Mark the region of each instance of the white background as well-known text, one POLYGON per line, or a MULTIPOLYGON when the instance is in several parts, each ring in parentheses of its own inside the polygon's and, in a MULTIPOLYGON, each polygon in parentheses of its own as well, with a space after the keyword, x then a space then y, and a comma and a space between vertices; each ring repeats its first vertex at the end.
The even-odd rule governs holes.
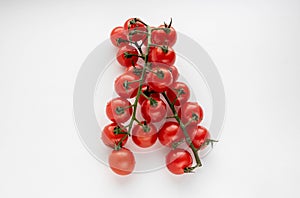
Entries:
POLYGON ((299 151, 300 129, 299 125, 300 115, 300 57, 300 1, 292 1, 194 1, 188 0, 175 2, 171 1, 107 1, 103 2, 55 1, 7 1, 0 1, 0 197, 164 197, 223 197, 300 197, 300 164, 299 151), (177 30, 188 35, 201 44, 208 52, 217 66, 223 79, 227 100, 227 112, 226 121, 221 140, 210 155, 203 160, 204 166, 194 174, 185 176, 173 176, 165 170, 144 174, 135 174, 128 177, 120 177, 115 175, 106 167, 91 157, 82 145, 75 129, 72 111, 72 92, 77 73, 82 63, 91 50, 108 37, 110 30, 117 25, 122 25, 127 18, 137 16, 154 25, 158 25, 172 17, 177 30))

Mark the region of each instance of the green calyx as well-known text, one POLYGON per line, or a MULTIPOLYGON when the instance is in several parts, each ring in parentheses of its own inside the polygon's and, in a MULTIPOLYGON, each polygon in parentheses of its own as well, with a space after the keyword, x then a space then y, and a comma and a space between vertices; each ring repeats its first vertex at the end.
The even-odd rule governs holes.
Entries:
POLYGON ((119 105, 115 110, 116 114, 119 115, 124 114, 125 110, 123 107, 119 107, 119 105))
POLYGON ((164 77, 164 72, 160 70, 159 69, 156 73, 156 75, 159 79, 163 79, 164 77))
POLYGON ((164 54, 165 52, 165 54, 168 53, 168 46, 161 46, 161 48, 164 54))
POLYGON ((150 99, 150 104, 152 107, 156 107, 158 103, 154 98, 150 97, 149 101, 150 99))

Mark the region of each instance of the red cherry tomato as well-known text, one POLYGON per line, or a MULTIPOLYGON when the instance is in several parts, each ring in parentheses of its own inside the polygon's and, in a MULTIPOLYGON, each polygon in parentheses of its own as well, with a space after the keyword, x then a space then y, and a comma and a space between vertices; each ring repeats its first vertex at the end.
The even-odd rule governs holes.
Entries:
POLYGON ((177 68, 173 65, 169 67, 170 72, 171 71, 173 78, 173 83, 177 81, 179 76, 179 72, 177 68))
POLYGON ((173 79, 172 74, 168 69, 167 67, 163 66, 157 66, 152 69, 152 72, 149 73, 147 79, 147 81, 150 86, 154 91, 158 92, 162 92, 166 90, 170 87, 173 82, 173 79))
POLYGON ((185 83, 181 82, 176 82, 172 84, 169 89, 166 90, 166 93, 169 99, 174 105, 178 106, 183 104, 187 102, 190 97, 190 91, 188 87, 185 83))
POLYGON ((135 158, 132 152, 126 148, 125 149, 124 147, 119 150, 113 150, 109 156, 109 165, 112 171, 119 175, 127 175, 133 172, 135 165, 135 158))
MULTIPOLYGON (((158 98, 160 97, 159 93, 154 92, 156 91, 151 90, 150 86, 146 84, 145 84, 143 85, 142 86, 141 90, 146 96, 150 97, 150 96, 154 98, 158 98)), ((139 100, 140 101, 138 101, 140 105, 144 104, 142 103, 147 99, 142 95, 140 95, 139 100)))
POLYGON ((193 160, 190 153, 189 152, 185 150, 180 148, 175 148, 177 149, 172 150, 167 154, 166 159, 166 164, 168 169, 171 173, 179 175, 184 173, 185 168, 190 167, 192 166, 193 160))
POLYGON ((133 74, 128 73, 130 72, 126 72, 117 77, 114 83, 114 87, 116 92, 120 97, 125 98, 131 98, 135 96, 136 96, 136 89, 138 88, 139 84, 140 83, 136 80, 139 80, 139 77, 138 77, 133 74))
POLYGON ((145 148, 152 146, 155 143, 157 139, 157 130, 155 126, 151 123, 146 123, 146 122, 142 125, 135 125, 132 131, 132 139, 135 144, 140 147, 145 148))
POLYGON ((159 140, 162 145, 171 147, 172 145, 172 143, 179 141, 184 137, 183 133, 178 123, 177 122, 169 121, 167 122, 165 122, 163 126, 160 129, 158 133, 158 138, 159 140))
POLYGON ((119 124, 119 123, 123 123, 125 122, 131 117, 132 111, 131 103, 127 100, 119 97, 120 98, 115 98, 108 102, 106 106, 106 112, 107 116, 110 120, 119 124))
POLYGON ((191 124, 198 124, 202 121, 203 117, 203 111, 199 104, 196 102, 188 102, 184 104, 183 104, 180 109, 178 115, 179 113, 179 116, 183 122, 185 124, 191 120, 191 124))
POLYGON ((159 45, 166 45, 172 47, 175 43, 177 38, 177 34, 174 28, 172 27, 168 27, 170 28, 163 26, 165 25, 160 25, 159 28, 163 28, 165 29, 157 30, 153 30, 152 35, 152 39, 151 37, 152 43, 159 45))
POLYGON ((126 131, 122 125, 118 125, 117 123, 112 123, 104 127, 101 138, 104 144, 110 147, 114 148, 115 145, 118 144, 123 137, 126 136, 126 138, 122 141, 122 145, 120 146, 124 146, 126 144, 128 137, 127 138, 126 134, 116 134, 113 132, 117 131, 126 132, 126 131))
POLYGON ((174 51, 171 47, 163 46, 158 46, 154 47, 150 47, 148 57, 148 62, 159 63, 170 66, 174 64, 176 59, 176 55, 174 51))
POLYGON ((151 96, 152 100, 145 100, 141 106, 141 113, 143 117, 147 122, 147 123, 154 122, 159 122, 165 117, 167 109, 166 108, 166 104, 159 98, 152 98, 151 96))
POLYGON ((131 18, 127 20, 124 25, 124 30, 126 30, 128 35, 128 39, 132 41, 136 41, 143 40, 147 37, 147 33, 146 35, 147 30, 145 26, 140 22, 135 20, 135 18, 131 18), (135 33, 134 32, 134 31, 139 31, 135 33), (141 33, 144 32, 146 33, 141 33))
POLYGON ((120 64, 120 65, 125 67, 129 67, 136 64, 136 63, 138 59, 138 53, 137 49, 132 46, 128 45, 126 45, 120 48, 119 49, 117 53, 117 60, 120 64))
POLYGON ((195 148, 198 149, 204 149, 205 147, 206 146, 202 144, 204 144, 206 140, 210 138, 210 135, 208 131, 205 127, 201 126, 196 126, 192 125, 194 126, 187 127, 187 130, 190 137, 195 148))
POLYGON ((142 73, 143 66, 136 64, 135 66, 131 66, 126 68, 126 70, 127 72, 136 76, 140 78, 142 73))
POLYGON ((118 42, 118 38, 119 39, 127 40, 127 36, 126 35, 123 27, 119 26, 117 27, 116 27, 112 30, 110 35, 110 39, 113 45, 117 47, 121 47, 128 44, 126 43, 128 42, 118 42))

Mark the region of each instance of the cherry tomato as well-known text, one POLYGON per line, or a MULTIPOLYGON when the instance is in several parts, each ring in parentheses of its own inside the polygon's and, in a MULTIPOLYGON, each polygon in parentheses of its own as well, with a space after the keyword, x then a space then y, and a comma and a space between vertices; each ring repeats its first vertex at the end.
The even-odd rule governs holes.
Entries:
POLYGON ((173 79, 172 74, 168 69, 167 67, 163 66, 157 66, 152 69, 152 72, 149 73, 147 79, 148 83, 153 90, 157 92, 162 92, 168 89, 168 87, 170 87, 173 82, 173 79))
POLYGON ((184 173, 184 169, 192 166, 193 160, 191 154, 186 150, 179 148, 175 148, 177 149, 172 150, 167 154, 166 159, 166 164, 168 169, 171 173, 179 175, 184 173))
POLYGON ((139 80, 139 77, 138 77, 133 74, 128 73, 130 72, 126 72, 122 74, 115 80, 114 85, 115 90, 118 95, 123 98, 131 98, 135 96, 136 96, 136 89, 138 88, 139 84, 140 83, 136 80, 139 80))
POLYGON ((141 114, 143 117, 147 122, 147 123, 154 122, 159 122, 165 117, 167 109, 166 108, 166 104, 159 98, 152 98, 151 96, 151 100, 146 100, 142 103, 141 108, 141 114))
POLYGON ((126 45, 120 48, 119 49, 117 53, 117 60, 120 64, 121 65, 125 67, 129 67, 136 64, 136 63, 138 59, 138 53, 137 49, 132 46, 128 45, 126 45))
POLYGON ((140 78, 142 73, 143 66, 136 64, 135 66, 131 66, 126 68, 126 70, 127 72, 136 76, 140 78))
POLYGON ((132 131, 132 139, 135 144, 140 147, 145 148, 152 146, 156 141, 157 139, 157 130, 155 126, 151 123, 148 123, 146 122, 141 125, 135 125, 132 131))
POLYGON ((158 138, 159 140, 162 145, 171 147, 172 145, 172 143, 179 141, 184 137, 183 133, 178 123, 177 122, 169 121, 167 122, 165 122, 163 126, 160 129, 158 133, 158 138))
POLYGON ((165 46, 157 46, 153 47, 150 47, 148 57, 148 62, 159 63, 170 66, 174 64, 176 59, 176 55, 174 51, 171 47, 165 46))
POLYGON ((176 82, 172 84, 169 89, 166 90, 166 93, 169 99, 174 105, 178 106, 183 104, 187 102, 190 97, 190 91, 188 87, 185 83, 181 82, 176 82))
POLYGON ((172 47, 175 43, 177 38, 177 34, 174 28, 172 27, 168 27, 170 28, 163 26, 165 25, 160 25, 159 28, 163 28, 165 29, 157 30, 153 30, 151 39, 152 41, 152 43, 159 45, 166 45, 172 47))
MULTIPOLYGON (((149 85, 145 84, 143 85, 142 86, 141 90, 146 96, 150 97, 150 96, 154 98, 158 98, 160 97, 159 93, 157 93, 150 88, 149 85)), ((139 100, 140 101, 138 101, 141 106, 142 104, 146 99, 143 95, 142 95, 140 95, 139 100)))
POLYGON ((206 140, 210 138, 210 135, 208 131, 205 127, 201 126, 191 126, 186 128, 190 137, 195 148, 198 149, 204 149, 205 147, 206 146, 202 144, 204 144, 206 140))
POLYGON ((122 145, 120 146, 124 146, 126 144, 128 137, 127 138, 126 134, 116 134, 113 132, 118 131, 122 132, 120 133, 125 133, 126 131, 122 125, 118 125, 117 123, 112 123, 104 127, 101 138, 104 144, 110 147, 114 148, 115 144, 118 144, 123 137, 126 136, 126 138, 122 141, 122 145))
POLYGON ((106 112, 107 116, 110 120, 119 124, 119 123, 123 123, 125 122, 131 117, 132 111, 131 103, 128 100, 118 97, 119 98, 115 98, 108 102, 106 106, 106 112))
POLYGON ((110 39, 113 45, 117 47, 121 47, 128 44, 126 43, 128 42, 118 42, 118 38, 119 39, 127 40, 127 37, 124 31, 124 28, 120 26, 119 26, 117 27, 116 27, 112 30, 110 35, 110 39))
POLYGON ((191 124, 198 124, 202 121, 203 117, 203 111, 199 104, 196 102, 188 102, 184 104, 183 104, 179 110, 179 112, 178 114, 181 119, 185 124, 191 120, 191 124))
POLYGON ((113 150, 109 156, 109 165, 112 171, 119 175, 127 175, 133 172, 135 165, 135 158, 132 152, 128 149, 123 147, 119 150, 113 150))
POLYGON ((124 25, 124 30, 128 31, 128 39, 132 41, 136 41, 143 40, 147 37, 147 30, 145 26, 140 22, 135 20, 135 18, 131 18, 127 20, 124 25), (135 33, 134 32, 134 31, 139 31, 135 33), (144 33, 140 32, 142 31, 146 33, 144 33))
POLYGON ((170 72, 171 71, 173 78, 173 83, 177 81, 179 76, 179 73, 177 68, 173 65, 169 67, 170 72))

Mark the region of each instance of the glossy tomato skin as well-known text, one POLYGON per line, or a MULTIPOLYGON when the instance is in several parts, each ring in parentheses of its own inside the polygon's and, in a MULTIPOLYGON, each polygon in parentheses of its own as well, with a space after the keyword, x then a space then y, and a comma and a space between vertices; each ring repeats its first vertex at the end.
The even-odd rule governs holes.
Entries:
POLYGON ((133 75, 139 78, 141 77, 143 66, 142 66, 138 64, 134 65, 136 66, 131 66, 126 68, 126 72, 128 72, 128 73, 133 75))
POLYGON ((157 130, 155 126, 151 123, 145 123, 142 125, 135 125, 132 131, 132 139, 135 144, 140 147, 145 148, 152 146, 155 143, 157 139, 157 130))
POLYGON ((129 40, 134 41, 138 41, 143 40, 145 39, 147 35, 144 33, 138 33, 131 35, 130 36, 130 32, 134 31, 134 30, 147 32, 147 30, 145 26, 140 22, 139 21, 135 21, 134 18, 129 18, 124 24, 124 30, 127 31, 128 37, 129 40))
POLYGON ((183 104, 187 102, 190 97, 190 91, 188 87, 185 83, 181 82, 174 82, 166 91, 166 93, 169 99, 174 105, 178 106, 183 104))
POLYGON ((124 147, 119 150, 113 150, 109 156, 109 165, 112 171, 119 175, 128 175, 133 172, 135 165, 135 158, 132 152, 128 149, 124 147))
POLYGON ((118 125, 117 123, 112 123, 106 126, 105 126, 102 132, 101 138, 104 144, 110 147, 114 148, 115 145, 118 144, 123 137, 126 136, 126 138, 122 141, 122 145, 123 147, 126 143, 128 138, 126 135, 127 134, 115 134, 114 132, 115 128, 119 127, 123 129, 122 132, 126 132, 126 131, 122 125, 118 125))
POLYGON ((152 89, 157 92, 161 92, 165 91, 171 86, 173 82, 173 78, 172 74, 169 69, 165 66, 155 66, 157 67, 153 67, 152 71, 154 71, 148 74, 147 81, 149 85, 151 88, 152 89))
POLYGON ((167 49, 163 50, 162 47, 157 46, 155 47, 151 47, 149 48, 148 61, 154 63, 158 63, 163 64, 169 66, 170 66, 174 64, 176 59, 176 55, 174 51, 171 47, 163 46, 163 47, 167 49))
POLYGON ((184 169, 192 166, 193 160, 191 154, 186 150, 179 148, 175 148, 177 149, 172 150, 167 154, 166 159, 166 164, 169 171, 174 174, 179 175, 184 173, 184 169))
POLYGON ((127 36, 126 35, 123 27, 119 26, 117 27, 116 27, 112 30, 110 35, 110 39, 113 45, 117 47, 122 47, 127 44, 126 42, 122 42, 118 43, 117 40, 117 39, 121 38, 119 39, 127 40, 127 36))
POLYGON ((187 129, 189 136, 191 139, 193 144, 196 149, 203 149, 206 147, 202 144, 204 144, 206 140, 210 138, 210 135, 208 131, 205 127, 201 126, 195 126, 191 125, 190 127, 187 127, 187 129))
POLYGON ((171 147, 172 145, 172 143, 179 141, 184 137, 183 133, 178 123, 174 121, 167 121, 169 122, 165 122, 163 126, 160 129, 158 133, 158 138, 160 142, 162 145, 171 147))
POLYGON ((163 25, 160 25, 159 28, 166 28, 167 31, 163 30, 164 29, 158 30, 153 30, 152 35, 152 39, 151 37, 152 43, 159 45, 166 45, 172 47, 176 42, 177 38, 177 34, 174 28, 172 27, 168 28, 163 25))
POLYGON ((127 100, 119 97, 117 98, 115 98, 108 102, 106 106, 106 114, 109 119, 114 122, 118 123, 118 124, 126 122, 131 117, 132 111, 131 103, 127 100))
POLYGON ((136 91, 139 85, 139 82, 134 82, 136 81, 140 78, 137 76, 128 72, 126 72, 117 77, 114 83, 114 87, 116 92, 120 97, 125 98, 132 98, 136 96, 136 91))
POLYGON ((191 124, 198 124, 202 121, 203 117, 203 111, 199 104, 196 102, 185 102, 187 103, 183 104, 179 110, 179 112, 178 114, 181 119, 185 125, 190 120, 196 117, 197 119, 191 122, 191 124))
POLYGON ((132 46, 128 45, 126 45, 120 48, 119 49, 117 53, 117 60, 121 66, 128 67, 135 65, 138 59, 138 53, 137 49, 132 46))
POLYGON ((153 98, 156 102, 156 104, 151 104, 151 102, 150 100, 146 100, 142 103, 141 108, 141 114, 143 118, 148 122, 146 123, 151 123, 159 122, 164 119, 165 116, 167 111, 166 106, 166 104, 159 98, 153 98))
POLYGON ((173 65, 168 68, 170 71, 171 71, 173 79, 173 83, 174 83, 178 80, 179 76, 179 72, 176 66, 173 65))
MULTIPOLYGON (((147 96, 149 97, 158 98, 160 97, 159 93, 157 93, 150 88, 149 85, 145 84, 143 85, 142 86, 141 91, 147 96)), ((139 100, 140 101, 138 101, 141 106, 145 100, 148 100, 142 95, 140 95, 139 100)))

